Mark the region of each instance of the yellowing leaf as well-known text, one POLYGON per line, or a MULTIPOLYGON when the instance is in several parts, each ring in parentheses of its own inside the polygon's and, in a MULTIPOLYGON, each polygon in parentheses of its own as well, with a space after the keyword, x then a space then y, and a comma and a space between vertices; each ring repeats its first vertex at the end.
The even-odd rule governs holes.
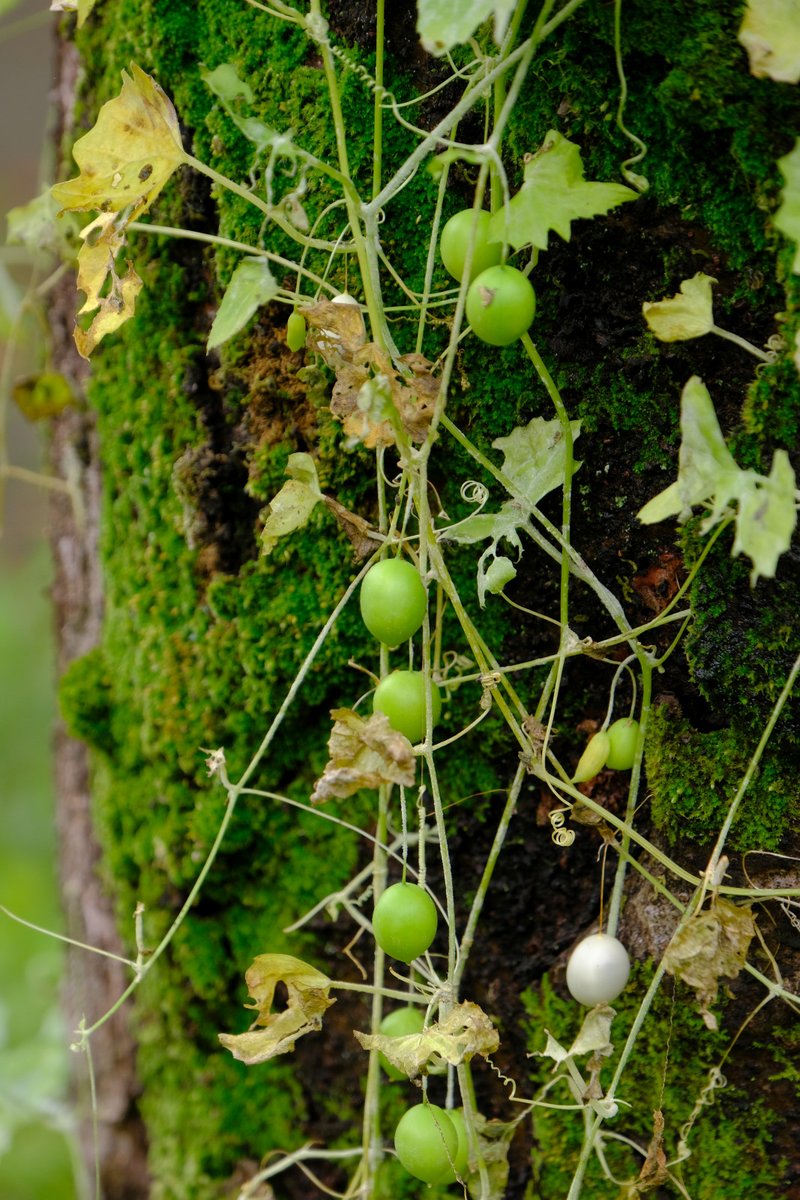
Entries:
POLYGON ((111 288, 108 294, 99 301, 98 310, 88 329, 84 330, 77 325, 74 332, 74 340, 79 353, 83 358, 88 359, 92 352, 103 337, 117 329, 133 315, 137 296, 143 284, 132 265, 128 264, 128 269, 124 277, 120 278, 112 269, 111 274, 111 288))
POLYGON ((508 240, 515 249, 532 244, 542 250, 547 250, 549 231, 554 231, 569 242, 571 234, 571 222, 576 219, 598 216, 621 203, 638 198, 637 192, 621 184, 586 181, 579 147, 551 129, 540 149, 530 158, 525 167, 523 185, 507 206, 494 214, 490 224, 490 237, 499 241, 508 240))
POLYGON ((800 0, 748 0, 738 38, 748 53, 751 73, 758 78, 768 77, 779 82, 800 83, 800 0))
POLYGON ((797 243, 796 253, 791 268, 795 274, 800 274, 800 138, 790 153, 778 160, 777 164, 784 176, 785 184, 781 194, 781 204, 774 216, 773 223, 778 230, 797 243))
POLYGON ((368 448, 395 443, 394 423, 399 422, 414 441, 423 442, 430 423, 439 389, 439 382, 433 375, 431 363, 419 354, 403 355, 395 364, 379 346, 366 340, 366 330, 359 306, 349 298, 326 301, 299 310, 310 327, 306 343, 320 355, 336 376, 331 399, 331 412, 340 420, 352 443, 361 443, 368 448))
POLYGON ((52 187, 52 194, 63 209, 70 211, 98 210, 105 212, 132 209, 130 220, 149 207, 174 171, 189 159, 183 149, 175 110, 161 87, 135 64, 131 64, 131 75, 122 71, 123 84, 120 94, 102 106, 94 127, 74 144, 73 155, 81 170, 80 176, 52 187))
POLYGON ((27 419, 37 421, 53 416, 75 402, 75 395, 68 381, 61 373, 45 372, 14 384, 12 391, 14 401, 27 419))
POLYGON ((50 11, 73 11, 77 13, 77 27, 81 28, 94 7, 96 0, 51 0, 50 11))
POLYGON ((321 1028, 323 1013, 334 1001, 329 998, 330 979, 308 964, 292 956, 281 954, 264 954, 255 958, 245 975, 249 993, 255 1003, 246 1007, 257 1009, 258 1015, 247 1033, 235 1035, 222 1033, 218 1035, 220 1042, 239 1060, 252 1065, 293 1050, 297 1038, 321 1028), (278 1012, 271 1012, 277 983, 283 983, 287 993, 287 1006, 278 1012))
POLYGON ((749 905, 738 906, 715 895, 709 909, 695 914, 673 937, 664 954, 663 963, 667 971, 695 989, 704 1021, 709 1028, 717 1029, 716 1019, 710 1011, 710 1005, 716 1001, 719 978, 736 978, 744 965, 751 940, 755 934, 755 920, 749 905))
POLYGON ((363 788, 376 789, 383 783, 395 783, 412 788, 415 782, 415 758, 411 744, 405 736, 392 728, 384 713, 374 713, 366 720, 350 709, 335 709, 331 714, 335 723, 329 741, 330 759, 311 796, 312 803, 322 803, 333 797, 346 798, 363 788))
POLYGON ((427 1067, 435 1066, 442 1060, 455 1066, 468 1061, 477 1054, 485 1058, 495 1052, 499 1045, 498 1033, 482 1009, 474 1003, 465 1001, 453 1008, 443 1020, 424 1029, 422 1033, 396 1037, 379 1034, 371 1035, 355 1032, 355 1036, 365 1049, 377 1048, 391 1064, 410 1078, 415 1078, 424 1072, 427 1067))
POLYGON ((645 302, 642 307, 644 317, 649 327, 658 339, 665 342, 687 340, 705 335, 714 328, 712 295, 711 286, 717 280, 701 272, 680 284, 680 292, 670 298, 655 302, 645 302))
POLYGON ((305 525, 317 503, 323 499, 317 480, 316 468, 310 455, 303 453, 289 455, 286 472, 291 477, 269 504, 269 512, 262 531, 261 539, 264 553, 269 554, 276 546, 280 538, 305 525))

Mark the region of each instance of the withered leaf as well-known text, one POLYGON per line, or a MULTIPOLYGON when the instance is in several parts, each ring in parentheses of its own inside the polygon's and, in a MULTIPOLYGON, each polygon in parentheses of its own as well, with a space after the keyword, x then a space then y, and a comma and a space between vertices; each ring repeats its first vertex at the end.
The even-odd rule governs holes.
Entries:
POLYGON ((323 494, 323 500, 352 544, 356 560, 361 560, 374 553, 382 543, 382 539, 377 536, 369 522, 349 510, 332 497, 323 494))
POLYGON ((439 383, 432 373, 432 364, 420 354, 402 355, 396 366, 387 354, 374 342, 367 342, 363 318, 358 304, 324 301, 318 304, 300 309, 309 327, 308 343, 334 372, 335 378, 331 401, 331 412, 340 420, 349 439, 370 448, 395 443, 394 421, 399 420, 413 441, 422 442, 427 434, 439 389, 439 383))
POLYGON ((713 1030, 717 1028, 716 1018, 709 1008, 717 998, 719 978, 736 978, 744 965, 751 940, 755 934, 755 920, 750 905, 737 905, 716 895, 707 910, 695 914, 682 929, 677 930, 665 952, 663 960, 666 970, 695 989, 700 1006, 700 1012, 707 1027, 713 1030))
POLYGON ((392 1065, 410 1077, 415 1078, 443 1060, 455 1066, 468 1061, 476 1055, 487 1057, 499 1048, 499 1036, 491 1021, 478 1005, 466 1001, 454 1007, 442 1021, 430 1025, 421 1033, 395 1037, 380 1034, 370 1035, 355 1031, 356 1038, 365 1049, 377 1048, 392 1065))
POLYGON ((347 798, 363 788, 374 789, 385 783, 394 783, 409 787, 415 783, 415 758, 411 744, 405 736, 392 728, 386 716, 378 711, 365 720, 351 709, 332 709, 334 724, 329 741, 330 759, 311 796, 311 803, 322 803, 334 797, 347 798))
POLYGON ((87 331, 76 325, 74 332, 74 338, 78 353, 87 360, 96 346, 105 335, 116 330, 133 315, 136 298, 142 286, 142 281, 136 272, 132 264, 128 263, 127 273, 121 279, 112 268, 110 273, 111 285, 109 293, 99 301, 96 313, 87 331))
POLYGON ((654 1110, 653 1117, 653 1134, 648 1147, 647 1156, 635 1185, 635 1195, 641 1195, 647 1192, 655 1190, 663 1185, 669 1178, 666 1155, 663 1147, 664 1119, 662 1110, 654 1110))
POLYGON ((310 965, 292 956, 283 954, 263 954, 255 958, 245 975, 249 993, 255 1003, 244 1007, 256 1009, 258 1014, 248 1032, 236 1035, 219 1033, 219 1041, 240 1061, 251 1066, 292 1050, 298 1037, 321 1029, 323 1012, 336 1001, 329 998, 330 979, 310 965), (288 999, 285 1009, 272 1013, 272 1006, 276 987, 279 982, 285 985, 288 999))

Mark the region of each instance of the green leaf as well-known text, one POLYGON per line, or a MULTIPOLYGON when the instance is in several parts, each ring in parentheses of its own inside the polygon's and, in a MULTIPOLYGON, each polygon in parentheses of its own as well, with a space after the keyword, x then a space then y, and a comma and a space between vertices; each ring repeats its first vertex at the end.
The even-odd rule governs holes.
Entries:
POLYGON ((795 475, 785 450, 776 450, 770 475, 765 478, 749 472, 745 473, 748 486, 740 491, 733 554, 745 553, 752 561, 751 584, 755 584, 759 576, 774 577, 779 557, 789 548, 797 519, 795 492, 795 475))
MULTIPOLYGON (((208 87, 217 97, 230 118, 248 140, 254 143, 259 153, 274 144, 282 135, 256 118, 241 115, 234 106, 234 101, 243 100, 248 104, 254 102, 254 93, 248 84, 239 78, 234 68, 229 64, 222 64, 211 72, 201 67, 201 76, 208 87)), ((291 146, 289 139, 285 138, 287 148, 291 146)))
POLYGON ((49 189, 25 205, 13 208, 7 214, 7 240, 9 244, 22 245, 33 255, 43 251, 53 252, 68 260, 75 259, 79 248, 79 222, 74 215, 65 213, 58 218, 59 207, 49 189))
POLYGON ((209 351, 226 342, 245 326, 260 306, 268 302, 277 294, 278 284, 271 272, 265 258, 248 258, 238 265, 231 278, 210 331, 207 346, 209 351))
POLYGON ((440 56, 459 44, 466 42, 480 25, 491 16, 494 16, 494 36, 497 43, 501 42, 517 0, 460 0, 456 3, 451 0, 417 0, 417 30, 426 53, 440 56))
POLYGON ((265 554, 269 554, 276 546, 280 538, 305 525, 317 503, 323 499, 317 480, 316 468, 310 456, 305 453, 297 453, 289 456, 286 472, 290 477, 270 503, 269 512, 262 531, 262 547, 265 554))
POLYGON ((717 281, 701 272, 680 284, 680 291, 671 298, 655 302, 645 302, 642 307, 644 317, 650 329, 659 340, 666 342, 686 340, 702 336, 710 332, 714 327, 712 291, 711 285, 717 281))
POLYGON ((494 214, 490 227, 490 236, 497 241, 508 241, 516 249, 532 244, 542 250, 547 250, 549 231, 553 230, 569 242, 571 234, 571 222, 576 219, 597 216, 622 203, 637 198, 638 192, 621 184, 585 181, 579 147, 551 129, 540 149, 526 163, 523 186, 505 208, 494 214))
POLYGON ((692 507, 713 498, 714 519, 718 520, 726 504, 738 495, 742 473, 726 446, 708 391, 699 377, 694 376, 685 384, 681 404, 681 423, 682 441, 679 454, 678 481, 647 503, 637 515, 643 523, 654 523, 674 515, 682 522, 689 518, 692 507))
POLYGON ((723 517, 732 502, 737 501, 736 528, 733 554, 745 553, 752 561, 751 584, 761 576, 774 577, 781 554, 789 548, 796 523, 795 475, 785 450, 776 450, 769 477, 739 468, 726 446, 707 390, 698 377, 692 377, 684 389, 681 408, 682 443, 680 448, 678 479, 644 506, 637 515, 643 523, 655 523, 674 515, 684 522, 695 505, 711 503, 711 511, 701 527, 705 533, 723 517))
MULTIPOLYGON (((515 428, 510 435, 496 439, 492 442, 493 447, 504 452, 502 471, 514 484, 532 508, 540 499, 563 483, 566 466, 566 449, 560 421, 535 418, 525 426, 515 428)), ((581 424, 579 420, 570 421, 573 443, 580 434, 581 424)), ((573 474, 580 464, 576 462, 573 466, 573 474)))
POLYGON ((253 103, 255 98, 253 91, 249 84, 239 78, 234 67, 230 64, 224 63, 209 72, 205 67, 201 67, 200 73, 203 80, 213 93, 220 99, 228 103, 238 99, 243 99, 248 103, 253 103))
POLYGON ((773 221, 774 226, 797 244, 797 248, 791 269, 795 274, 800 274, 800 139, 798 139, 793 150, 777 162, 786 182, 781 194, 781 204, 774 216, 773 221))
MULTIPOLYGON (((483 573, 483 592, 487 591, 494 595, 502 591, 504 587, 516 577, 517 571, 510 559, 503 555, 493 557, 492 561, 483 573)), ((481 593, 481 586, 479 580, 479 596, 481 593)))
POLYGON ((800 0, 748 0, 738 39, 748 52, 751 73, 758 78, 768 77, 779 82, 800 83, 800 0))

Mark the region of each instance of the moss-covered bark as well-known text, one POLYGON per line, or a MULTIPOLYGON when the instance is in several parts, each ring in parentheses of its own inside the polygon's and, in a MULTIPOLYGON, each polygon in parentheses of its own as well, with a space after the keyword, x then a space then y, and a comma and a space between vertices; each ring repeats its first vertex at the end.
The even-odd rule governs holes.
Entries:
MULTIPOLYGON (((99 645, 67 667, 60 693, 69 729, 90 744, 96 826, 104 851, 102 872, 125 931, 142 902, 149 947, 168 929, 213 841, 225 805, 199 749, 224 746, 232 779, 245 767, 326 617, 355 572, 348 538, 326 510, 266 558, 258 554, 265 505, 282 484, 288 454, 303 449, 315 455, 323 491, 368 520, 376 519, 373 455, 347 447, 327 407, 326 388, 284 344, 285 311, 271 305, 220 355, 206 355, 204 340, 237 255, 190 242, 135 236, 130 251, 145 282, 134 319, 97 351, 86 391, 100 446, 105 607, 99 645)), ((737 4, 690 0, 658 8, 639 0, 624 5, 622 48, 630 92, 626 121, 648 145, 649 194, 606 219, 575 224, 570 243, 556 242, 537 267, 537 342, 573 416, 582 418, 573 541, 596 573, 622 597, 634 626, 658 613, 699 551, 695 528, 678 544, 673 524, 642 528, 635 512, 674 476, 680 390, 690 373, 703 376, 741 463, 767 468, 775 446, 796 448, 800 378, 788 360, 754 372, 746 354, 719 342, 661 346, 645 331, 640 308, 700 269, 717 277, 716 320, 761 345, 777 328, 790 341, 798 327, 798 286, 769 222, 780 183, 774 163, 800 131, 798 89, 753 79, 736 39, 737 4)), ((355 930, 345 913, 322 915, 290 937, 283 930, 366 863, 367 849, 345 830, 277 803, 244 796, 202 895, 131 1007, 154 1200, 209 1200, 233 1193, 266 1154, 317 1138, 332 1145, 355 1140, 366 1059, 349 1031, 368 1027, 367 1007, 342 995, 320 1035, 300 1041, 295 1055, 247 1069, 220 1049, 216 1032, 241 1028, 244 968, 266 949, 306 957, 337 978, 358 977, 344 950, 355 930)), ((800 643, 796 619, 797 547, 753 591, 726 534, 694 584, 688 641, 659 678, 646 758, 653 803, 639 827, 699 870, 800 643)), ((247 178, 251 150, 200 79, 200 67, 230 62, 255 91, 254 115, 323 159, 333 157, 333 131, 319 59, 302 34, 237 0, 101 3, 77 39, 86 72, 77 100, 77 127, 89 126, 131 60, 156 77, 176 103, 187 148, 233 179, 247 178)), ((568 851, 552 846, 546 791, 530 777, 487 905, 465 991, 500 1020, 503 1045, 496 1062, 526 1096, 533 1086, 527 1052, 576 1023, 559 975, 559 957, 598 915, 597 835, 587 828, 568 851)), ((800 1163, 782 1131, 799 1104, 784 1011, 767 1009, 778 1031, 755 1019, 731 1050, 713 1112, 698 1115, 681 1175, 693 1199, 787 1196, 800 1185, 800 1163)), ((629 147, 611 119, 618 97, 609 6, 588 0, 535 62, 512 118, 507 142, 512 185, 519 183, 521 159, 554 127, 581 145, 589 178, 616 178, 629 147)), ((691 992, 668 987, 647 1027, 618 1129, 647 1146, 654 1108, 664 1109, 669 1156, 708 1078, 763 992, 740 986, 713 1038, 693 1014, 691 992)), ((353 704, 366 685, 347 662, 377 663, 353 605, 335 625, 254 785, 306 800, 325 762, 330 708, 353 704)), ((447 818, 462 909, 473 892, 518 749, 493 717, 447 759, 447 818)), ((548 399, 516 347, 489 353, 466 344, 459 362, 458 420, 482 448, 533 416, 551 416, 548 399)), ((733 850, 797 849, 797 699, 786 709, 733 831, 733 850)), ((545 1113, 514 1142, 508 1196, 563 1197, 569 1184, 579 1122, 545 1113)), ((186 170, 167 187, 153 212, 154 220, 257 244, 262 218, 186 170)), ((498 600, 480 613, 474 600, 474 551, 451 549, 448 559, 483 635, 504 663, 553 653, 552 627, 521 621, 498 600)), ((436 182, 422 170, 387 211, 381 241, 412 287, 422 285, 436 182)), ((610 672, 586 657, 569 665, 557 732, 562 760, 575 762, 585 736, 577 726, 604 715, 610 672)), ((442 70, 419 53, 405 3, 388 21, 388 84, 401 99, 434 84, 442 70)), ((352 170, 366 188, 371 170, 372 93, 353 70, 340 72, 352 170)), ((522 604, 557 616, 559 578, 544 554, 529 546, 510 594, 522 604)), ((663 952, 670 911, 637 895, 622 926, 642 960, 663 952)), ((374 24, 360 4, 330 3, 332 39, 371 68, 374 24)), ((444 441, 431 473, 450 517, 467 512, 458 490, 477 470, 455 444, 444 441)), ((774 905, 761 920, 788 984, 799 972, 786 917, 774 905)), ((587 590, 577 590, 571 625, 578 637, 607 637, 612 627, 587 590)), ((506 1089, 488 1072, 477 1080, 484 1113, 504 1120, 513 1109, 506 1089)), ((450 733, 475 716, 478 684, 454 693, 444 728, 450 733)), ((593 798, 621 813, 625 781, 608 772, 594 785, 593 798)), ((386 119, 386 168, 402 162, 414 138, 386 119)), ((470 200, 470 170, 457 165, 446 204, 452 211, 470 200)), ((302 1174, 288 1174, 275 1185, 282 1196, 317 1194, 302 1174)), ((369 826, 373 799, 363 795, 341 812, 369 826)), ((619 1194, 595 1171, 583 1184, 586 1198, 619 1194)), ((444 110, 448 92, 425 103, 418 120, 432 126, 444 110)), ((331 195, 315 182, 305 200, 313 221, 331 195)), ((454 621, 446 619, 444 645, 464 653, 454 621)), ((268 249, 291 254, 290 242, 277 230, 268 249)), ((613 1159, 611 1169, 625 1178, 640 1166, 613 1159)), ((675 630, 670 626, 653 636, 665 650, 675 630)), ((620 1008, 621 1043, 634 1002, 620 1008)), ((310 252, 306 264, 323 271, 326 258, 310 252)))

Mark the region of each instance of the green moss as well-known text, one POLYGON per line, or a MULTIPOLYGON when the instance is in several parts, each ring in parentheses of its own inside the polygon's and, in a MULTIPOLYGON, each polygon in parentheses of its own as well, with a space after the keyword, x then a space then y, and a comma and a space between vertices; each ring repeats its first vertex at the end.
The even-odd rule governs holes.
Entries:
MULTIPOLYGON (((97 350, 90 388, 103 452, 103 555, 107 600, 102 647, 72 666, 61 688, 69 728, 102 751, 94 766, 98 824, 123 929, 141 899, 151 948, 173 920, 213 840, 223 810, 223 792, 206 776, 204 748, 224 746, 232 779, 246 766, 324 621, 356 570, 347 539, 324 510, 267 558, 259 556, 261 508, 282 484, 288 453, 312 449, 325 490, 366 519, 375 519, 373 455, 345 449, 327 407, 327 380, 310 366, 299 381, 282 359, 276 314, 270 308, 209 362, 204 337, 237 256, 142 236, 131 237, 130 253, 145 281, 135 320, 97 350)), ((625 7, 626 67, 632 92, 626 119, 648 142, 652 196, 606 222, 576 223, 569 247, 556 243, 535 268, 540 309, 534 331, 574 413, 585 420, 578 490, 596 496, 596 478, 611 478, 619 521, 609 555, 613 579, 636 536, 633 468, 673 470, 680 385, 708 352, 694 346, 667 353, 643 333, 640 305, 711 259, 727 265, 720 303, 767 328, 783 302, 763 213, 776 187, 773 162, 797 99, 785 88, 764 106, 762 86, 747 76, 736 45, 733 13, 706 2, 653 12, 644 2, 625 7), (640 272, 630 279, 625 254, 635 236, 640 272), (614 462, 607 447, 623 434, 614 462)), ((313 1120, 313 1070, 288 1061, 248 1070, 218 1049, 216 1031, 245 1026, 243 973, 253 955, 282 949, 340 969, 353 926, 316 922, 314 934, 281 932, 364 863, 368 849, 352 835, 267 797, 245 795, 201 897, 136 1002, 139 1062, 157 1200, 217 1198, 241 1161, 299 1145, 313 1120)), ((252 148, 213 100, 197 69, 230 61, 255 90, 254 114, 276 130, 293 130, 305 149, 332 161, 334 141, 321 70, 300 33, 230 0, 101 6, 80 37, 93 92, 83 117, 119 90, 119 71, 132 59, 156 74, 175 102, 194 153, 238 181, 252 166, 252 148)), ((661 709, 653 720, 647 758, 656 817, 668 834, 707 843, 721 821, 751 747, 744 711, 754 695, 762 717, 775 695, 775 656, 785 653, 784 624, 743 605, 733 620, 726 605, 742 574, 724 550, 694 588, 695 621, 690 646, 696 681, 714 706, 733 705, 729 729, 702 735, 661 709)), ((536 147, 554 125, 582 144, 589 178, 614 178, 629 148, 608 117, 617 97, 607 6, 589 2, 539 62, 512 120, 507 147, 513 159, 536 147)), ((252 784, 305 802, 324 760, 329 708, 354 702, 369 685, 347 660, 375 668, 378 659, 352 607, 343 614, 252 784)), ((452 410, 483 451, 520 421, 551 413, 549 399, 516 347, 490 352, 470 341, 459 358, 452 410)), ((262 217, 250 206, 183 171, 160 196, 152 218, 262 244, 262 217)), ((493 715, 446 769, 448 821, 479 824, 483 801, 519 750, 493 715)), ((423 170, 386 211, 381 244, 414 287, 423 281, 436 184, 423 170)), ((797 382, 788 367, 774 367, 753 385, 745 420, 754 457, 773 439, 789 445, 797 420, 797 382)), ((532 638, 497 597, 477 609, 474 553, 447 547, 448 564, 483 637, 510 661, 530 659, 532 638)), ((765 760, 734 828, 733 845, 771 847, 789 816, 788 785, 773 756, 765 760)), ((371 173, 372 94, 351 72, 342 79, 353 171, 365 182, 371 173)), ((460 484, 481 474, 443 435, 433 480, 450 517, 465 515, 460 484)), ((537 1121, 542 1195, 558 1195, 575 1142, 563 1147, 560 1119, 537 1121)), ((558 579, 529 547, 517 581, 521 603, 556 613, 558 579)), ((662 1026, 648 1048, 633 1128, 645 1141, 664 1044, 662 1026)), ((696 1096, 712 1056, 705 1041, 695 1063, 671 1055, 670 1081, 693 1065, 685 1097, 675 1082, 673 1132, 696 1096)), ((451 734, 475 717, 476 683, 452 693, 442 731, 451 734)), ((595 683, 582 676, 564 707, 571 720, 602 701, 607 676, 595 683)), ((386 174, 399 164, 415 141, 386 118, 386 174)), ((313 177, 303 202, 314 221, 333 194, 313 177)), ((343 815, 368 826, 374 797, 359 796, 343 815)), ((749 1189, 766 1179, 756 1125, 749 1189)), ((461 207, 471 186, 458 172, 446 206, 461 207)), ((463 654, 463 639, 448 616, 442 648, 463 654)), ((434 324, 423 349, 432 357, 440 351, 446 327, 434 324)), ((711 1170, 691 1161, 701 1197, 710 1196, 711 1170)), ((575 522, 582 551, 607 535, 575 522)), ((337 208, 317 232, 338 238, 344 218, 337 208)), ((392 1163, 386 1169, 386 1195, 408 1186, 392 1163)), ((271 230, 269 249, 294 255, 292 239, 271 230)), ((549 1022, 568 1015, 547 991, 542 1012, 549 1022)), ((411 321, 392 327, 403 350, 414 346, 411 321)), ((325 1102, 348 1117, 351 1090, 325 1102)), ((717 1145, 709 1134, 703 1154, 721 1170, 717 1145)), ((311 252, 306 265, 322 273, 327 256, 311 252)), ((541 653, 555 648, 548 628, 541 653)), ((489 480, 495 508, 504 499, 489 480)))
POLYGON ((71 736, 85 741, 92 746, 107 753, 112 753, 115 745, 112 729, 112 682, 101 648, 97 647, 80 658, 74 659, 61 677, 59 684, 59 702, 62 715, 71 736))
MULTIPOLYGON (((640 1172, 654 1130, 653 1114, 658 1109, 664 1116, 664 1149, 668 1162, 676 1162, 679 1138, 685 1137, 691 1154, 682 1164, 671 1168, 691 1195, 699 1200, 744 1200, 753 1195, 771 1196, 781 1194, 781 1168, 770 1160, 770 1142, 777 1115, 747 1102, 746 1094, 732 1085, 709 1089, 710 1071, 718 1066, 728 1046, 730 1034, 709 1032, 695 1011, 689 993, 680 985, 667 985, 659 991, 615 1095, 620 1113, 604 1125, 609 1135, 602 1144, 613 1179, 634 1181, 640 1172), (713 1106, 701 1106, 689 1131, 685 1128, 702 1096, 713 1097, 713 1106), (630 1138, 642 1149, 640 1154, 614 1137, 630 1138)), ((584 1124, 581 1112, 533 1109, 534 1194, 541 1200, 561 1200, 568 1192, 581 1147, 584 1124)), ((545 976, 540 988, 527 992, 524 998, 530 1021, 530 1050, 541 1055, 547 1029, 563 1046, 569 1046, 578 1032, 581 1012, 572 1000, 562 999, 545 976)), ((616 1016, 610 1033, 615 1052, 601 1063, 600 1084, 607 1089, 648 980, 646 968, 639 967, 623 995, 613 1002, 616 1016)), ((611 1200, 620 1195, 620 1184, 604 1177, 596 1156, 592 1156, 580 1195, 583 1200, 611 1200)), ((533 1058, 532 1086, 542 1087, 552 1082, 552 1059, 533 1058)), ((564 1082, 548 1090, 545 1099, 551 1103, 574 1104, 564 1082)), ((665 1185, 665 1195, 678 1193, 665 1185)), ((585 1058, 578 1063, 585 1073, 585 1058)))
MULTIPOLYGON (((654 709, 648 728, 646 766, 653 818, 672 844, 689 841, 705 848, 712 844, 734 798, 755 747, 749 729, 736 724, 721 730, 702 733, 692 727, 690 722, 665 704, 654 709)), ((796 776, 778 744, 762 759, 759 771, 751 783, 732 826, 729 844, 734 849, 774 849, 780 844, 783 834, 796 823, 798 814, 796 776)))

